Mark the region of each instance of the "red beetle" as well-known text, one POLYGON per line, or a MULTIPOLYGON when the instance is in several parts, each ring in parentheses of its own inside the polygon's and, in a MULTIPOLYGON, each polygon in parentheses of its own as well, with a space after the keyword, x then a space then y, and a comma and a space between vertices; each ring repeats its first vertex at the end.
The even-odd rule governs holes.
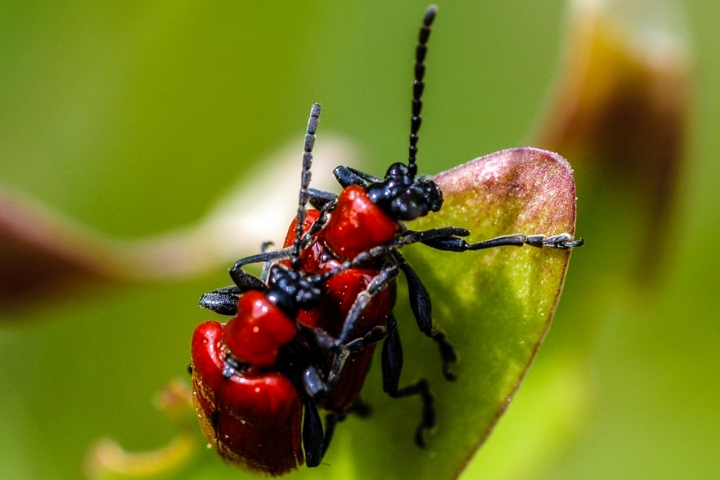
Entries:
POLYGON ((194 332, 191 351, 194 401, 203 432, 216 450, 225 459, 249 470, 277 476, 295 469, 305 461, 309 467, 318 466, 326 451, 332 431, 324 435, 317 404, 330 389, 327 383, 335 384, 345 359, 354 352, 370 347, 384 338, 395 325, 391 322, 365 329, 363 334, 344 344, 315 344, 316 335, 308 335, 309 329, 297 321, 300 309, 308 310, 326 301, 323 285, 332 285, 335 278, 356 275, 358 265, 384 252, 360 255, 357 260, 337 264, 317 274, 301 271, 302 227, 306 214, 314 138, 321 107, 316 104, 312 107, 305 140, 302 176, 298 210, 300 225, 290 248, 261 254, 238 261, 229 272, 235 284, 201 296, 200 305, 215 312, 234 316, 225 325, 212 321, 201 324, 194 332), (242 266, 258 261, 269 262, 260 279, 243 271, 242 266), (289 256, 291 261, 270 265, 273 260, 284 259, 289 256))
MULTIPOLYGON (((300 236, 290 249, 291 265, 273 264, 260 279, 242 271, 243 264, 255 261, 258 256, 239 261, 230 272, 236 285, 203 295, 200 305, 213 311, 235 315, 225 325, 212 321, 201 324, 194 332, 191 351, 194 401, 203 432, 213 446, 224 459, 247 469, 271 475, 279 475, 295 469, 305 461, 310 468, 319 465, 327 446, 316 404, 316 396, 327 390, 323 379, 332 377, 325 369, 326 361, 335 354, 345 357, 350 350, 363 348, 385 337, 385 328, 373 329, 366 338, 356 339, 348 345, 333 346, 333 352, 323 351, 298 334, 299 324, 296 319, 300 308, 309 309, 325 300, 320 286, 357 265, 351 262, 316 276, 299 271, 300 236)), ((319 105, 313 105, 305 143, 303 177, 298 218, 304 217, 312 147, 320 109, 319 105)), ((260 254, 266 261, 276 257, 278 252, 260 254)))
MULTIPOLYGON (((303 233, 313 241, 301 254, 301 269, 306 272, 319 273, 328 271, 344 261, 353 260, 365 252, 385 248, 387 253, 360 269, 349 270, 329 280, 325 286, 326 298, 322 304, 308 311, 301 310, 298 319, 307 326, 321 329, 338 344, 366 335, 368 331, 394 321, 392 313, 395 279, 401 270, 408 281, 411 306, 421 331, 439 344, 445 378, 454 379, 448 365, 456 360, 455 350, 433 323, 429 294, 418 277, 396 249, 403 245, 418 241, 437 249, 458 252, 476 250, 506 245, 566 248, 582 245, 582 240, 575 241, 567 234, 555 236, 513 234, 470 245, 460 237, 470 234, 467 230, 452 227, 418 232, 409 231, 404 223, 440 210, 443 202, 442 192, 433 180, 417 176, 416 155, 424 86, 423 80, 428 37, 437 8, 431 6, 426 13, 420 31, 416 57, 408 164, 396 163, 390 166, 383 180, 346 167, 336 167, 334 174, 344 189, 339 196, 310 189, 310 202, 321 211, 310 212, 303 222, 303 233)), ((435 426, 435 412, 427 381, 423 379, 407 387, 398 388, 403 361, 398 329, 391 328, 384 344, 382 358, 384 390, 394 398, 419 394, 423 401, 423 415, 415 436, 416 443, 424 447, 423 432, 435 426)), ((342 418, 358 397, 369 366, 374 346, 349 355, 342 372, 321 405, 330 412, 326 422, 326 435, 331 435, 335 423, 342 418)), ((297 221, 292 224, 284 246, 289 246, 296 240, 297 221)))
MULTIPOLYGON (((323 440, 322 426, 312 397, 304 391, 302 380, 305 370, 313 370, 312 359, 297 341, 298 328, 295 318, 300 306, 308 307, 322 300, 321 293, 315 285, 323 280, 309 280, 303 275, 282 265, 275 265, 269 270, 267 279, 258 279, 237 268, 234 273, 235 286, 202 297, 201 305, 234 311, 234 316, 225 326, 213 321, 201 324, 194 332, 191 349, 194 401, 203 432, 212 445, 224 459, 247 469, 273 475, 279 475, 295 469, 304 462, 301 440, 302 410, 305 405, 305 419, 302 433, 308 466, 316 466, 320 463, 323 440)), ((320 110, 319 105, 313 105, 306 135, 303 174, 304 179, 312 159, 312 148, 320 110)), ((296 242, 292 257, 298 257, 300 244, 296 242)))
MULTIPOLYGON (((302 407, 301 397, 292 381, 280 371, 267 371, 251 363, 237 363, 234 369, 233 362, 240 353, 228 347, 228 332, 219 323, 210 321, 202 324, 196 328, 192 342, 193 391, 196 408, 204 434, 221 456, 230 462, 273 475, 281 474, 294 469, 303 463, 300 435, 302 407)), ((288 344, 297 332, 294 322, 277 311, 270 315, 270 322, 239 306, 239 315, 230 322, 260 324, 259 331, 263 332, 267 326, 271 330, 286 330, 289 334, 288 344), (280 322, 287 325, 267 325, 284 317, 280 322)), ((258 291, 255 307, 277 309, 258 291)), ((242 296, 244 300, 256 292, 249 292, 242 296)), ((275 344, 276 355, 280 345, 275 344)))
MULTIPOLYGON (((407 387, 398 388, 403 359, 399 336, 392 313, 396 278, 401 270, 408 281, 410 303, 419 328, 439 345, 445 378, 454 379, 448 365, 456 361, 455 351, 442 332, 433 324, 429 294, 419 278, 397 250, 402 246, 418 242, 439 250, 461 252, 504 246, 534 246, 566 249, 582 245, 582 239, 574 240, 568 233, 555 236, 512 234, 470 244, 462 238, 470 233, 466 229, 449 227, 424 231, 410 231, 404 223, 440 210, 443 202, 442 191, 433 180, 417 175, 416 159, 425 67, 424 63, 431 26, 437 9, 432 5, 426 12, 420 32, 414 73, 410 143, 408 164, 396 163, 390 165, 383 180, 342 165, 333 172, 343 189, 339 195, 307 188, 308 201, 320 211, 302 212, 291 226, 284 247, 300 242, 306 246, 292 263, 304 273, 323 273, 373 252, 372 258, 366 262, 356 262, 362 266, 331 277, 324 286, 326 293, 322 303, 311 309, 302 309, 298 317, 315 343, 330 351, 356 341, 368 348, 356 348, 348 357, 325 354, 326 392, 317 398, 317 404, 330 412, 326 419, 326 448, 336 423, 356 404, 374 349, 371 342, 361 340, 372 336, 370 332, 380 329, 387 335, 382 356, 384 390, 393 397, 419 395, 423 402, 423 415, 415 436, 416 444, 424 446, 423 432, 435 426, 435 412, 427 381, 423 379, 407 387)), ((289 256, 290 248, 255 257, 252 261, 268 261, 289 256)))

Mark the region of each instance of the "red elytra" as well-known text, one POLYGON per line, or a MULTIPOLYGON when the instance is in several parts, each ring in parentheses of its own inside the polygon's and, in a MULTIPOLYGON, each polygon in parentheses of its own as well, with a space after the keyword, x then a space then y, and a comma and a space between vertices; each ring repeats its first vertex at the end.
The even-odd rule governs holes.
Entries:
POLYGON ((391 241, 397 233, 398 227, 397 223, 388 217, 368 196, 364 188, 355 184, 344 189, 339 196, 337 204, 328 223, 321 234, 323 242, 336 256, 342 259, 352 259, 376 246, 384 245, 391 241))
POLYGON ((268 371, 262 368, 274 364, 280 346, 293 340, 296 330, 295 325, 259 291, 246 292, 239 302, 238 314, 224 327, 215 321, 206 322, 197 327, 193 336, 191 352, 192 360, 194 402, 203 432, 210 443, 224 459, 252 471, 273 475, 279 475, 295 469, 304 462, 301 446, 301 425, 302 403, 296 388, 287 377, 278 372, 268 371), (225 354, 243 363, 239 369, 229 369, 225 354), (267 348, 265 352, 259 351, 258 346, 267 348), (252 343, 257 337, 258 345, 252 343))

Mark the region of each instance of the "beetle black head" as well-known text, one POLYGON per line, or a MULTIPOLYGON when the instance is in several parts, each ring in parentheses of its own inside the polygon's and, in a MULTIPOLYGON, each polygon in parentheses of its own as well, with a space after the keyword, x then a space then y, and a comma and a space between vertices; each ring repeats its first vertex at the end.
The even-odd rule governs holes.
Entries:
POLYGON ((417 170, 416 157, 418 149, 417 145, 419 138, 418 134, 422 121, 420 116, 422 108, 421 98, 425 85, 423 80, 425 71, 424 61, 427 51, 427 44, 430 34, 430 27, 436 15, 437 9, 434 5, 427 9, 420 31, 418 43, 416 50, 416 61, 414 71, 411 129, 408 164, 395 163, 390 166, 385 176, 384 181, 372 184, 367 187, 369 197, 392 219, 406 221, 413 220, 439 210, 443 201, 442 192, 434 181, 421 177, 416 179, 417 170))
POLYGON ((443 200, 441 191, 435 182, 423 177, 416 178, 404 163, 394 163, 388 169, 384 181, 371 184, 367 187, 368 197, 392 219, 404 221, 409 221, 426 215, 430 212, 436 212, 440 210, 443 200))
POLYGON ((323 293, 314 277, 308 277, 301 273, 277 263, 270 269, 268 281, 268 288, 265 293, 270 301, 281 309, 290 318, 296 318, 300 308, 311 308, 320 304, 323 298, 323 293))

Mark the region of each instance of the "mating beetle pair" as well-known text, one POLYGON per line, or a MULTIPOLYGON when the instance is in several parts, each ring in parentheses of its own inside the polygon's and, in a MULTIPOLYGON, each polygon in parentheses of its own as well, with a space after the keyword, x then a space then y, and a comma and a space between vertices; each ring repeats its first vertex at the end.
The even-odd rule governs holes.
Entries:
POLYGON ((399 383, 402 365, 402 350, 393 312, 396 277, 402 272, 407 280, 411 307, 421 331, 438 343, 445 378, 453 379, 448 366, 456 360, 455 350, 433 323, 430 297, 420 279, 398 251, 404 245, 420 242, 434 249, 457 252, 523 244, 565 249, 583 245, 566 234, 554 236, 513 234, 471 244, 464 240, 468 230, 452 227, 420 231, 408 230, 404 223, 442 209, 442 192, 434 181, 417 175, 416 157, 427 44, 436 9, 431 6, 425 14, 417 48, 408 164, 393 163, 382 180, 344 166, 333 171, 344 191, 337 195, 309 188, 312 151, 320 110, 319 104, 312 108, 306 136, 298 214, 289 231, 283 250, 266 252, 238 261, 229 273, 235 285, 204 294, 200 305, 218 313, 234 316, 226 325, 208 321, 197 328, 192 342, 193 384, 196 407, 205 435, 223 458, 253 470, 277 476, 303 464, 303 453, 308 466, 317 466, 326 452, 337 423, 349 413, 365 411, 359 396, 376 343, 383 340, 382 363, 384 390, 393 397, 420 395, 424 409, 415 436, 416 444, 424 446, 424 432, 436 425, 433 397, 424 379, 401 389, 399 383), (260 279, 243 271, 242 266, 257 262, 266 263, 260 279), (328 411, 324 429, 317 409, 328 411), (318 210, 305 211, 308 201, 318 210))

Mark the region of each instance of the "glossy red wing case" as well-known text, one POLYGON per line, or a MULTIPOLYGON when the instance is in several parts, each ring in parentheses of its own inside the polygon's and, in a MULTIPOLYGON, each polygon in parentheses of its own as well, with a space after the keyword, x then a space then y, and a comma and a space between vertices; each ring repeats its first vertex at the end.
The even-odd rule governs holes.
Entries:
POLYGON ((203 432, 210 443, 224 459, 245 469, 269 475, 280 475, 295 469, 304 462, 301 446, 301 430, 302 402, 295 388, 287 378, 276 372, 236 373, 227 378, 223 377, 222 342, 223 327, 217 322, 206 322, 196 328, 192 343, 193 389, 194 402, 203 432))
POLYGON ((353 259, 359 254, 377 246, 386 244, 392 240, 398 231, 398 225, 392 220, 376 205, 372 202, 363 188, 359 186, 351 186, 344 189, 338 198, 338 202, 323 232, 325 241, 330 250, 342 259, 353 259))

